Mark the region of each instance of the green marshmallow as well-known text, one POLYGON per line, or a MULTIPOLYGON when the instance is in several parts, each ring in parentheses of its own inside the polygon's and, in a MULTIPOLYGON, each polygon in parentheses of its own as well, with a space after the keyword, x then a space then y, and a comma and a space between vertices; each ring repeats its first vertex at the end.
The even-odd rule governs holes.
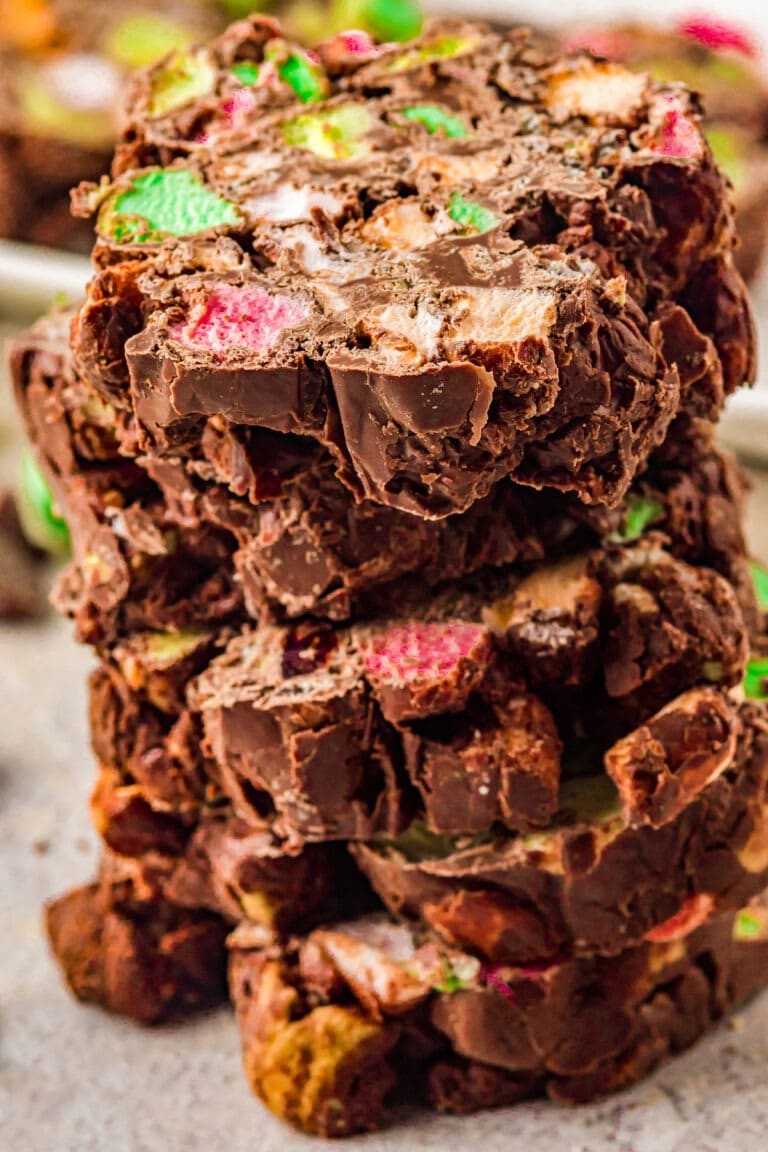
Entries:
POLYGON ((329 88, 328 80, 321 68, 310 61, 306 56, 298 54, 291 54, 282 64, 278 65, 278 73, 281 79, 291 87, 298 98, 303 103, 311 103, 322 99, 327 95, 329 88))
POLYGON ((749 910, 744 910, 739 912, 735 920, 733 933, 734 938, 742 940, 753 939, 760 936, 763 930, 763 924, 759 917, 749 910))
POLYGON ((448 207, 448 214, 451 219, 468 231, 483 233, 488 231, 496 226, 497 219, 494 213, 487 208, 476 202, 465 199, 460 193, 454 192, 451 196, 448 207))
POLYGON ((743 682, 744 691, 746 696, 753 699, 768 699, 768 658, 757 658, 748 661, 743 682))
POLYGON ((149 115, 155 117, 163 116, 181 105, 207 95, 214 89, 217 73, 207 53, 203 51, 195 52, 176 52, 162 69, 153 77, 149 103, 149 115))
POLYGON ((145 653, 148 661, 155 666, 168 666, 192 654, 202 643, 208 639, 210 634, 204 631, 187 630, 175 632, 159 632, 153 633, 146 637, 145 646, 145 653))
POLYGON ((380 41, 404 41, 412 39, 419 35, 423 26, 424 19, 421 5, 413 0, 366 0, 363 4, 363 27, 380 41))
POLYGON ((305 114, 285 122, 283 126, 285 143, 311 152, 322 159, 345 160, 368 154, 371 145, 364 138, 372 123, 368 113, 361 105, 346 105, 326 111, 305 114))
POLYGON ((427 63, 456 57, 472 50, 479 42, 479 36, 447 36, 430 41, 419 48, 415 48, 392 60, 388 66, 389 70, 395 72, 406 71, 427 63))
POLYGON ((180 23, 146 12, 130 16, 112 29, 104 46, 106 53, 116 62, 129 70, 147 67, 168 53, 188 47, 194 38, 194 31, 180 23))
POLYGON ((221 226, 238 224, 240 218, 234 204, 211 191, 194 175, 186 169, 171 169, 146 172, 135 179, 127 190, 112 195, 104 204, 99 215, 99 231, 120 243, 156 243, 170 236, 188 236, 221 226))
POLYGON ((244 86, 251 87, 258 83, 260 72, 260 66, 253 61, 244 61, 236 64, 229 70, 244 86))
POLYGON ((636 496, 630 496, 620 527, 614 535, 612 540, 625 543, 637 540, 651 524, 659 522, 664 516, 664 507, 658 500, 636 496))
POLYGON ((763 611, 768 611, 768 569, 756 562, 752 562, 751 567, 752 579, 759 607, 763 611))
POLYGON ((402 114, 407 121, 419 123, 425 127, 430 134, 442 133, 446 138, 462 138, 467 136, 468 132, 461 119, 448 113, 437 105, 426 104, 408 107, 402 110, 402 114))
POLYGON ((32 544, 55 556, 64 559, 70 555, 70 535, 66 522, 55 512, 53 496, 45 478, 31 455, 25 453, 22 459, 19 486, 19 514, 24 534, 32 544))

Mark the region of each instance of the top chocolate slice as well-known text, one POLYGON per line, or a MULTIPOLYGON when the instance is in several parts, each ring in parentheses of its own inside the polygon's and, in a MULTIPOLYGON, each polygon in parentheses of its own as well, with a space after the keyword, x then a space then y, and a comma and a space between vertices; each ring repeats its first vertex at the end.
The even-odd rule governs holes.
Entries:
POLYGON ((748 304, 732 264, 733 228, 725 183, 701 133, 696 105, 686 92, 584 55, 549 58, 524 38, 454 21, 435 24, 414 44, 377 47, 360 35, 341 36, 308 54, 288 43, 275 23, 257 18, 234 25, 212 46, 172 57, 137 79, 110 183, 80 189, 78 210, 97 214, 96 276, 74 329, 78 369, 113 402, 133 407, 148 452, 189 449, 204 417, 312 436, 335 452, 342 478, 357 495, 432 519, 465 510, 504 475, 524 484, 573 491, 586 503, 617 504, 678 411, 714 415, 724 394, 754 375, 753 337, 748 304))

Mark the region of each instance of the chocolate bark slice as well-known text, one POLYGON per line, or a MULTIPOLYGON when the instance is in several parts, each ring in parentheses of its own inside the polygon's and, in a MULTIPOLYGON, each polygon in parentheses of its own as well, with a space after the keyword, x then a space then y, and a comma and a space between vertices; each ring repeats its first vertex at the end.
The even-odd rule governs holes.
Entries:
POLYGON ((753 375, 753 335, 745 298, 730 264, 733 232, 724 184, 698 126, 698 108, 686 95, 617 66, 580 57, 550 57, 519 34, 504 37, 462 22, 437 23, 411 48, 361 46, 356 59, 339 43, 312 59, 285 39, 276 25, 255 19, 239 24, 188 62, 204 86, 157 108, 156 95, 174 85, 167 61, 137 80, 111 184, 81 190, 78 209, 97 215, 99 272, 74 328, 75 361, 93 388, 137 417, 145 444, 156 454, 172 454, 196 439, 207 417, 310 436, 332 451, 351 490, 381 504, 436 518, 468 508, 505 475, 525 485, 574 491, 583 502, 618 504, 678 411, 715 416, 725 393, 753 375), (701 307, 703 281, 715 307, 701 307))
POLYGON ((377 916, 324 928, 282 946, 243 924, 230 938, 230 988, 240 1026, 244 1067, 253 1090, 276 1115, 304 1131, 324 1135, 344 1135, 380 1126, 388 1104, 406 1097, 444 1111, 463 1112, 509 1104, 544 1091, 556 1100, 585 1101, 634 1083, 663 1060, 689 1046, 718 1019, 768 981, 768 929, 765 906, 759 902, 736 914, 720 915, 665 942, 644 941, 610 959, 561 957, 542 967, 488 966, 416 928, 407 928, 377 916))
POLYGON ((141 457, 130 424, 113 405, 97 399, 73 372, 64 347, 65 317, 54 315, 17 343, 12 357, 17 394, 38 453, 62 502, 71 502, 82 563, 66 580, 64 593, 85 637, 99 627, 107 639, 126 627, 196 627, 194 615, 173 603, 176 596, 187 594, 211 615, 240 612, 236 589, 224 578, 230 553, 249 616, 296 616, 308 611, 335 619, 391 609, 418 579, 430 585, 508 563, 526 570, 541 559, 571 553, 610 537, 631 542, 653 529, 665 533, 676 556, 720 570, 735 585, 748 621, 755 623, 754 602, 739 522, 744 483, 730 461, 713 449, 711 427, 702 423, 676 423, 674 447, 662 446, 620 509, 587 508, 574 499, 502 482, 466 513, 432 522, 371 503, 358 504, 336 476, 331 458, 296 437, 264 432, 242 435, 214 421, 208 422, 188 459, 141 457), (189 593, 178 576, 185 572, 189 593), (217 569, 208 583, 211 562, 217 569), (202 583, 193 591, 195 574, 202 583))
MULTIPOLYGON (((452 944, 473 947, 491 963, 536 963, 556 957, 563 949, 611 954, 639 940, 671 919, 691 910, 732 907, 760 891, 766 880, 765 815, 762 798, 768 761, 768 736, 762 711, 750 704, 741 707, 736 752, 728 767, 692 799, 680 814, 658 827, 629 825, 621 811, 618 794, 607 776, 568 781, 562 789, 560 812, 546 831, 516 838, 494 833, 478 839, 436 836, 417 824, 396 841, 352 845, 352 852, 391 911, 427 922, 452 944)), ((645 750, 640 750, 638 769, 642 769, 645 750)))

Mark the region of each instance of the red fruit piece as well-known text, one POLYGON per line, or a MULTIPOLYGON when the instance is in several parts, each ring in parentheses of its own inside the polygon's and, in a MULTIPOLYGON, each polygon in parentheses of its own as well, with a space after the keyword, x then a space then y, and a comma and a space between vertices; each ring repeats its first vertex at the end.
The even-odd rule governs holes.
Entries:
POLYGON ((693 40, 714 52, 721 51, 732 51, 753 59, 757 57, 758 51, 756 44, 744 30, 725 21, 704 16, 693 16, 680 21, 676 29, 680 35, 693 40))
POLYGON ((483 625, 454 621, 434 623, 419 622, 400 625, 372 635, 362 645, 365 671, 387 719, 394 722, 461 710, 474 690, 478 688, 491 662, 493 651, 490 634, 483 625))
POLYGON ((701 133, 697 125, 680 109, 674 96, 664 97, 666 107, 653 140, 650 146, 651 150, 665 156, 684 159, 700 157, 703 150, 703 142, 701 133))
POLYGON ((203 301, 194 305, 186 320, 170 326, 171 337, 186 345, 204 349, 222 356, 235 347, 243 347, 258 353, 268 351, 275 345, 282 331, 302 322, 309 314, 309 306, 304 302, 285 295, 273 295, 256 285, 241 287, 222 283, 215 286, 203 301))
POLYGON ((660 944, 673 942, 683 939, 708 920, 712 913, 714 902, 711 895, 703 893, 689 897, 675 915, 646 934, 646 938, 648 942, 660 944))

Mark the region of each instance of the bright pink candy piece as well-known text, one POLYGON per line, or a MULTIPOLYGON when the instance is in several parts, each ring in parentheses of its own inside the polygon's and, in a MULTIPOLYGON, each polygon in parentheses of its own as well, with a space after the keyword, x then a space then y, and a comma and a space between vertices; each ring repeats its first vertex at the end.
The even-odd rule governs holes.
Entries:
POLYGON ((215 286, 204 302, 194 308, 187 320, 171 326, 170 336, 182 343, 222 355, 234 348, 246 348, 255 352, 266 352, 273 347, 283 330, 302 322, 309 314, 309 307, 303 302, 284 295, 272 295, 259 286, 239 287, 222 283, 215 286))
POLYGON ((258 104, 258 98, 251 88, 244 87, 236 90, 222 103, 221 112, 228 128, 232 131, 237 131, 245 127, 249 117, 258 104))
POLYGON ((677 26, 677 31, 682 35, 699 43, 712 51, 733 51, 753 59, 758 56, 757 46, 745 31, 724 21, 704 16, 694 16, 681 20, 677 26))
POLYGON ((369 55, 377 52, 377 46, 367 32, 359 30, 351 30, 340 33, 339 38, 345 50, 351 54, 360 55, 369 55))
POLYGON ((412 684, 424 680, 440 680, 451 675, 462 660, 476 660, 487 648, 487 630, 480 625, 457 622, 445 623, 416 623, 396 627, 375 638, 365 657, 366 672, 374 679, 384 683, 412 684))
POLYGON ((668 920, 646 934, 646 941, 660 944, 674 942, 686 937, 702 924, 707 921, 712 912, 714 904, 712 896, 708 894, 698 894, 688 898, 677 913, 668 920))
POLYGON ((649 144, 652 151, 667 156, 677 158, 697 158, 703 153, 703 143, 701 134, 695 123, 678 108, 675 97, 667 97, 668 109, 664 114, 654 140, 649 144))

